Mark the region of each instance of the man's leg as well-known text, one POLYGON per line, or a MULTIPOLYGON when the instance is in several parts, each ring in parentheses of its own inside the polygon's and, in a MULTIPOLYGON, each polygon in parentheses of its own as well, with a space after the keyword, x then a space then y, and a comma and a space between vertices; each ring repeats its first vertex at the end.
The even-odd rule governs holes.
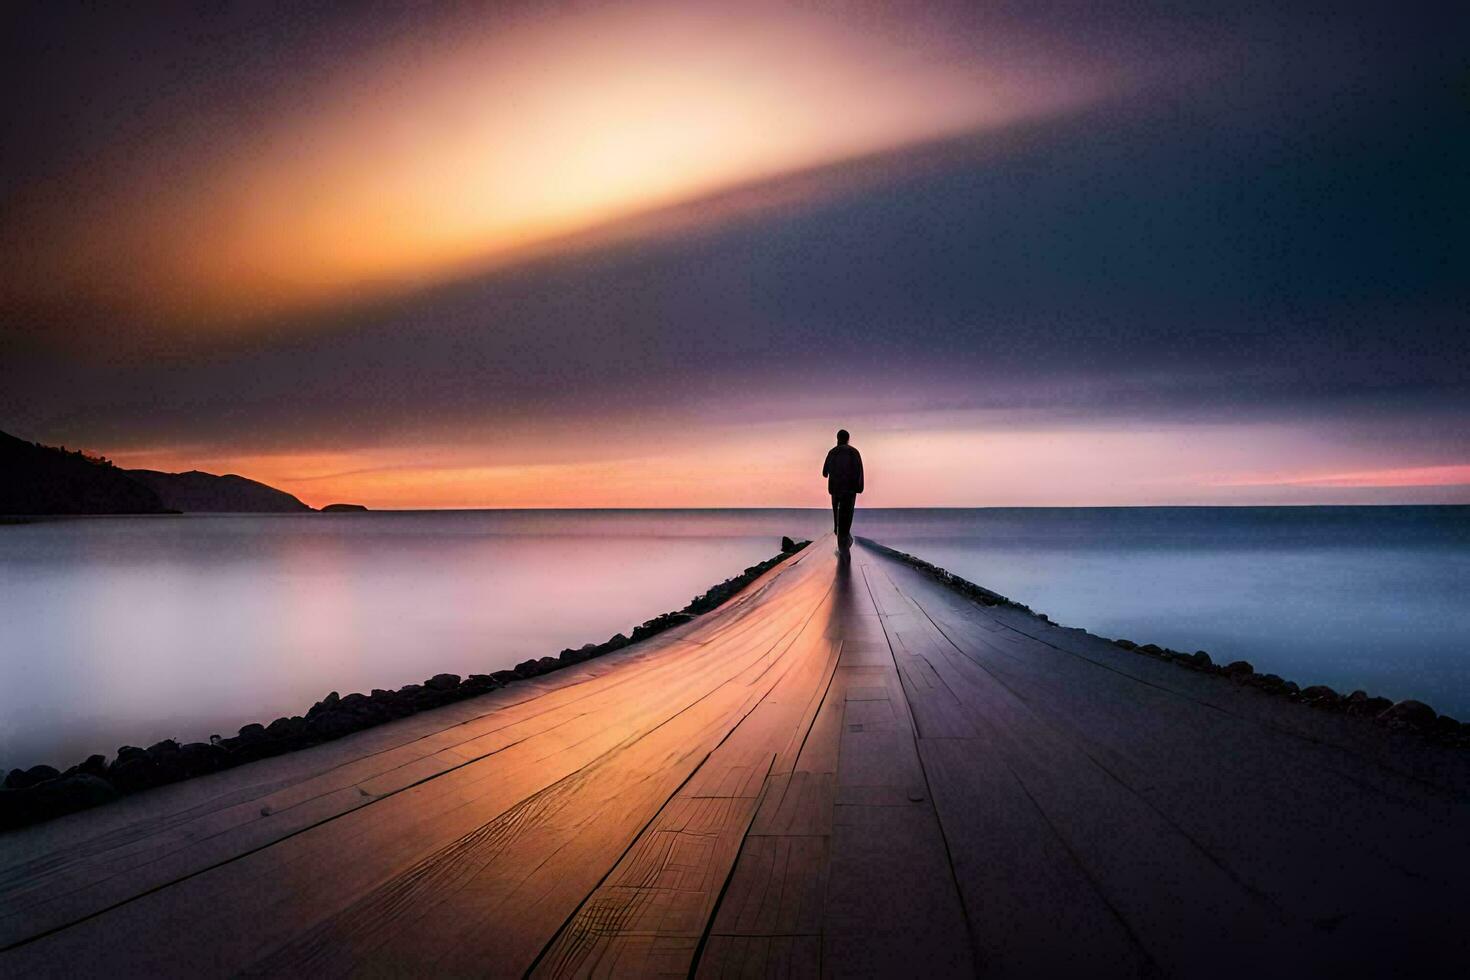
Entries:
POLYGON ((851 529, 855 506, 855 494, 845 494, 842 499, 840 507, 840 514, 838 534, 839 540, 845 543, 851 543, 851 529))
POLYGON ((842 496, 837 494, 831 494, 833 517, 833 524, 834 534, 838 535, 839 540, 841 535, 841 506, 842 496))

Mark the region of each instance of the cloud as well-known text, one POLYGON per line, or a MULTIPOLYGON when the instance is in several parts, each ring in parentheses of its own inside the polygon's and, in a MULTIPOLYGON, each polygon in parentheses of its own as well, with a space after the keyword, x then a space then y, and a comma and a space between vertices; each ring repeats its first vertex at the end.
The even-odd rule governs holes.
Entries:
MULTIPOLYGON (((1206 15, 1175 11, 1077 12, 1044 22, 1005 12, 981 25, 957 6, 920 31, 911 50, 884 20, 874 42, 895 58, 943 53, 935 72, 908 76, 894 106, 975 69, 932 39, 989 29, 1000 78, 1024 78, 1103 37, 1108 58, 1080 63, 1084 78, 1124 80, 1101 101, 1022 103, 1017 114, 898 132, 872 121, 876 144, 835 146, 841 159, 782 157, 774 174, 744 165, 713 193, 672 201, 637 197, 636 213, 608 216, 452 281, 255 318, 230 330, 204 317, 187 331, 73 300, 0 320, 0 428, 165 464, 233 467, 323 487, 350 476, 417 500, 506 500, 539 483, 603 485, 661 467, 674 487, 699 453, 659 454, 689 439, 721 447, 722 466, 776 446, 761 471, 774 501, 786 484, 770 475, 843 421, 920 444, 1016 432, 1067 450, 1030 458, 1030 492, 1052 501, 1066 458, 1089 460, 1078 500, 1182 500, 1257 473, 1353 473, 1459 465, 1470 456, 1470 340, 1464 331, 1466 242, 1459 220, 1466 147, 1457 137, 1456 52, 1426 22, 1358 13, 1323 26, 1290 7, 1206 15), (1179 62, 1165 71, 1145 70, 1171 50, 1179 62), (1152 441, 1156 431, 1215 435, 1152 441)), ((841 108, 873 94, 871 78, 811 103, 841 108)), ((1236 487, 1230 494, 1351 492, 1353 487, 1236 487)), ((992 471, 971 466, 961 472, 978 494, 996 484, 992 471)), ((753 493, 738 466, 719 476, 720 486, 753 493)), ((331 72, 310 74, 305 91, 337 91, 331 72)), ((845 19, 842 35, 863 35, 864 21, 845 19)))
POLYGON ((532 13, 440 11, 410 33, 333 55, 329 71, 316 68, 321 52, 297 53, 311 67, 292 100, 265 114, 224 103, 193 108, 193 117, 150 132, 119 134, 115 144, 98 148, 99 166, 56 180, 4 239, 22 257, 26 275, 6 288, 21 304, 47 305, 68 294, 155 323, 237 330, 269 313, 314 308, 461 276, 591 227, 739 184, 957 133, 995 127, 1095 99, 1113 83, 1082 61, 995 56, 998 38, 947 44, 943 30, 774 3, 736 9, 724 4, 649 2, 532 13))

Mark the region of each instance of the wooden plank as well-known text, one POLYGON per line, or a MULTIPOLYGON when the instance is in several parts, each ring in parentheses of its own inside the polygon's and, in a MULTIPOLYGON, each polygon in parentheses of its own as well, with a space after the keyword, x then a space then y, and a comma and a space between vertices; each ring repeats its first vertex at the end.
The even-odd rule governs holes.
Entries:
MULTIPOLYGON (((839 750, 849 704, 848 696, 866 681, 883 700, 879 702, 887 712, 887 688, 881 676, 881 662, 869 656, 865 667, 835 666, 821 694, 821 702, 810 725, 793 772, 773 773, 767 780, 758 811, 734 865, 727 890, 717 906, 704 951, 694 971, 702 976, 769 971, 803 976, 816 974, 820 968, 821 929, 836 792, 839 750)), ((873 611, 862 604, 862 594, 853 591, 850 580, 839 575, 831 619, 835 621, 873 611)), ((886 641, 846 639, 850 631, 828 627, 823 634, 840 639, 839 665, 852 644, 865 643, 867 652, 886 649, 886 641)))
POLYGON ((606 880, 584 902, 539 960, 535 972, 541 975, 581 975, 604 972, 688 974, 701 937, 732 870, 779 753, 791 760, 783 767, 788 773, 826 691, 840 649, 820 629, 831 608, 824 602, 780 665, 771 669, 774 680, 758 705, 746 715, 639 837, 606 880), (696 811, 690 806, 709 797, 696 811))
POLYGON ((921 651, 935 641, 927 634, 894 632, 894 657, 898 666, 906 697, 914 716, 916 732, 920 738, 973 738, 977 734, 958 698, 947 686, 926 657, 915 653, 915 648, 921 651))
POLYGON ((680 796, 671 801, 604 882, 588 897, 537 964, 535 976, 581 976, 605 973, 686 976, 704 927, 737 854, 757 803, 752 797, 690 798, 680 796))
MULTIPOLYGON (((844 976, 969 976, 974 968, 965 918, 937 818, 931 804, 916 748, 913 719, 892 655, 883 667, 851 668, 840 742, 830 859, 822 927, 822 969, 825 974, 844 976)), ((887 624, 888 614, 901 608, 903 601, 893 590, 868 592, 887 624)), ((858 552, 856 580, 867 589, 867 555, 858 552)))
POLYGON ((829 854, 829 835, 753 835, 747 838, 726 892, 722 899, 712 932, 713 936, 818 936, 821 932, 829 854))
POLYGON ((919 745, 974 934, 979 971, 987 977, 1138 977, 1158 968, 1135 943, 1123 922, 1102 897, 1020 782, 984 739, 922 739, 919 745))
MULTIPOLYGON (((1170 689, 1167 683, 1139 683, 1132 673, 1096 662, 1097 650, 1078 656, 1066 647, 1087 639, 1075 630, 1052 630, 1053 646, 1023 636, 978 638, 938 615, 963 651, 1026 701, 1033 711, 1183 832, 1214 861, 1292 920, 1310 945, 1338 923, 1367 917, 1431 947, 1455 942, 1460 934, 1449 911, 1470 859, 1463 828, 1469 822, 1462 803, 1402 791, 1396 775, 1357 766, 1352 779, 1342 779, 1345 763, 1328 747, 1314 741, 1284 747, 1281 732, 1170 689), (1363 786, 1382 785, 1381 792, 1364 792, 1363 786)), ((1368 933, 1338 935, 1317 962, 1351 964, 1370 954, 1377 941, 1368 933)), ((1166 664, 1188 690, 1203 682, 1228 689, 1236 686, 1166 664)))
POLYGON ((934 812, 926 803, 894 806, 837 805, 822 929, 822 965, 824 974, 838 976, 900 976, 953 977, 974 975, 964 918, 934 812))
POLYGON ((835 803, 835 773, 825 772, 817 773, 800 770, 789 774, 773 774, 767 781, 757 814, 749 832, 750 836, 770 835, 829 836, 832 828, 832 808, 835 803))
POLYGON ((732 936, 712 935, 700 964, 700 976, 748 980, 813 980, 820 975, 820 942, 817 936, 732 936))

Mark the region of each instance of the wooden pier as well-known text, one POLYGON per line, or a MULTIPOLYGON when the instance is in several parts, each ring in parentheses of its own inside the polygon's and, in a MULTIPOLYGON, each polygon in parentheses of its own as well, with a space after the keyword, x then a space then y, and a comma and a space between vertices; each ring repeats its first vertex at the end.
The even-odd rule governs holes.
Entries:
POLYGON ((1456 976, 1470 963, 1464 901, 1470 864, 1470 760, 1454 751, 1127 651, 1013 608, 979 606, 918 571, 860 545, 841 558, 828 535, 781 565, 715 612, 617 653, 310 749, 156 790, 0 837, 0 976, 398 975, 1001 976, 1317 976, 1412 974, 1440 962, 1456 976))

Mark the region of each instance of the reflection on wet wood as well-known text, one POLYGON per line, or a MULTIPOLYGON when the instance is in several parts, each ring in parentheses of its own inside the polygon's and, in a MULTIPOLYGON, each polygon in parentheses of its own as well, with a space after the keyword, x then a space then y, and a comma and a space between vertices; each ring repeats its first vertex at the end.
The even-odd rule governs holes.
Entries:
POLYGON ((0 963, 4 974, 149 973, 809 976, 863 974, 1031 976, 1363 972, 1425 954, 1467 955, 1456 903, 1470 864, 1470 768, 1464 757, 1137 655, 1009 608, 980 607, 918 572, 859 547, 840 559, 828 537, 776 569, 714 613, 616 654, 320 747, 157 791, 0 838, 0 963))

